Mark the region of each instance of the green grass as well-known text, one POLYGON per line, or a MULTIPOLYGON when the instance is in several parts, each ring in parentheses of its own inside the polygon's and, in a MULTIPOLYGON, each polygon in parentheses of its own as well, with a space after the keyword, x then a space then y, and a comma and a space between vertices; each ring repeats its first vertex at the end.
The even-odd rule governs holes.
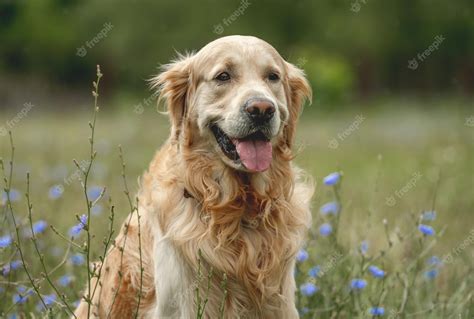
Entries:
MULTIPOLYGON (((411 261, 416 260, 419 270, 414 282, 404 316, 419 318, 438 318, 459 315, 463 318, 474 315, 472 279, 461 278, 473 268, 474 240, 470 241, 452 263, 442 266, 436 279, 429 281, 423 278, 424 260, 418 259, 420 249, 435 240, 436 244, 423 258, 433 255, 444 256, 463 243, 474 228, 474 127, 465 126, 465 118, 472 115, 464 108, 432 107, 421 102, 407 107, 400 106, 401 101, 385 101, 373 108, 344 108, 341 112, 321 113, 309 106, 302 117, 298 132, 299 153, 295 161, 308 172, 318 184, 313 206, 314 224, 311 239, 307 247, 310 259, 299 264, 298 285, 309 280, 306 271, 312 266, 324 263, 337 250, 345 256, 322 278, 315 281, 321 290, 311 297, 299 296, 298 306, 311 309, 305 317, 312 318, 315 310, 318 317, 329 318, 338 302, 346 306, 338 315, 342 318, 367 317, 367 308, 382 291, 390 290, 382 303, 387 310, 398 309, 403 296, 403 288, 395 274, 403 272, 411 261), (333 199, 333 189, 322 184, 322 177, 334 171, 343 171, 343 182, 340 192, 343 209, 340 219, 338 239, 319 237, 317 229, 323 221, 336 222, 319 214, 319 206, 333 199), (441 237, 422 239, 416 230, 417 218, 422 211, 432 209, 434 204, 438 219, 430 223, 441 237), (364 269, 381 250, 388 251, 381 264, 388 273, 384 288, 369 278, 364 269), (369 286, 363 296, 355 296, 347 289, 350 278, 361 275, 368 280, 369 286), (338 136, 349 127, 358 114, 364 117, 358 128, 341 140, 338 136), (396 195, 412 178, 414 173, 422 176, 400 198, 396 195), (363 257, 356 250, 363 239, 371 242, 368 256, 363 257), (339 144, 336 149, 328 147, 328 142, 335 137, 339 144), (406 237, 401 243, 395 234, 397 227, 406 237), (395 205, 386 205, 388 196, 395 196, 395 205), (396 243, 392 249, 388 249, 387 235, 396 243), (459 290, 463 282, 471 285, 459 290), (382 223, 387 220, 387 234, 382 223), (430 313, 431 303, 437 304, 430 313), (347 305, 342 302, 349 297, 347 305)), ((13 205, 19 222, 26 226, 27 207, 24 194, 26 190, 26 172, 30 172, 31 180, 30 192, 34 220, 43 219, 65 233, 77 221, 75 216, 87 213, 80 181, 72 177, 76 169, 72 161, 89 159, 89 130, 87 123, 91 118, 91 112, 65 112, 43 111, 38 104, 12 128, 16 153, 12 187, 20 191, 22 198, 13 205), (56 201, 48 197, 49 188, 58 184, 64 185, 64 194, 56 201), (71 183, 66 185, 64 178, 70 178, 71 183)), ((169 127, 166 117, 149 108, 137 115, 131 107, 115 113, 107 111, 108 105, 103 105, 98 115, 95 143, 97 154, 88 185, 106 186, 106 197, 100 201, 104 211, 91 221, 92 245, 92 255, 95 260, 101 250, 101 242, 106 233, 109 201, 116 207, 116 230, 129 212, 129 205, 123 191, 118 145, 122 145, 126 162, 128 183, 132 194, 137 190, 137 179, 147 167, 155 152, 167 137, 169 127)), ((21 269, 4 278, 0 276, 1 298, 0 312, 18 313, 34 309, 37 299, 32 297, 25 305, 12 306, 12 296, 16 288, 5 283, 24 281, 25 276, 21 269)), ((51 268, 60 262, 67 245, 49 229, 39 236, 40 248, 44 251, 47 265, 51 268)), ((61 274, 75 275, 75 281, 64 291, 71 302, 77 300, 86 279, 79 269, 67 261, 52 277, 56 280, 61 274)), ((26 238, 23 242, 27 263, 36 279, 41 277, 38 259, 26 238)), ((7 172, 10 153, 8 137, 1 138, 0 155, 4 160, 7 172)), ((4 205, 0 237, 11 231, 11 216, 4 205)), ((13 258, 13 248, 0 249, 0 266, 13 258)), ((10 114, 0 118, 0 126, 16 115, 10 114)), ((48 295, 52 290, 43 283, 42 292, 48 295)), ((58 304, 58 311, 65 308, 58 304)))

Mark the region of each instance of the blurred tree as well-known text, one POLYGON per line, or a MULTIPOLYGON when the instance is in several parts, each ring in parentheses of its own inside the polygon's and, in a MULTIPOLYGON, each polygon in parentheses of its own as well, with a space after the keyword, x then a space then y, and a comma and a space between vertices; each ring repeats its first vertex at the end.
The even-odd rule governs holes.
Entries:
POLYGON ((4 0, 0 4, 0 69, 6 74, 39 75, 46 80, 58 83, 87 85, 95 64, 101 64, 109 78, 108 85, 128 89, 145 89, 144 81, 154 73, 158 65, 167 62, 175 55, 175 51, 196 50, 217 37, 232 34, 251 34, 262 38, 273 44, 285 57, 294 62, 300 58, 307 59, 305 67, 323 102, 340 102, 356 94, 362 97, 382 92, 397 93, 401 91, 433 91, 474 93, 474 2, 467 0, 449 2, 438 0, 404 0, 388 2, 376 2, 365 0, 336 1, 332 0, 297 0, 292 2, 281 0, 242 1, 232 0, 223 2, 215 0, 194 1, 174 0, 114 0, 92 1, 64 0, 20 1, 4 0), (438 34, 445 39, 426 59, 421 60, 417 57, 430 47, 438 34), (408 68, 408 61, 417 58, 418 67, 415 71, 408 68), (114 27, 97 41, 107 22, 114 27), (78 49, 83 47, 88 51, 80 57, 78 49))

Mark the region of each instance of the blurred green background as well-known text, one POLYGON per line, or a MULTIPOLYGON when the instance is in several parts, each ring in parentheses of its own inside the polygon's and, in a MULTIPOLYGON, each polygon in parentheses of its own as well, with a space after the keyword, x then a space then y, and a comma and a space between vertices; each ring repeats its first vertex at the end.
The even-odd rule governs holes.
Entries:
MULTIPOLYGON (((305 69, 315 90, 315 102, 318 108, 329 109, 333 106, 371 97, 406 94, 418 96, 441 95, 468 97, 471 107, 474 84, 474 3, 469 0, 446 1, 436 0, 406 0, 385 2, 365 0, 230 1, 129 1, 94 1, 60 0, 26 1, 0 0, 0 109, 15 108, 19 102, 35 100, 64 109, 78 107, 73 103, 65 103, 61 98, 74 97, 77 102, 83 102, 87 96, 90 79, 94 76, 95 64, 100 64, 107 77, 105 93, 111 98, 136 98, 143 99, 150 95, 145 80, 155 73, 159 65, 167 62, 176 55, 175 51, 197 50, 219 36, 234 34, 248 34, 258 36, 274 45, 285 58, 305 69), (415 58, 418 65, 416 69, 410 69, 407 64, 415 58), (436 45, 436 36, 443 40, 436 45), (434 44, 432 50, 423 55, 434 44)), ((114 107, 129 106, 114 102, 114 107)))

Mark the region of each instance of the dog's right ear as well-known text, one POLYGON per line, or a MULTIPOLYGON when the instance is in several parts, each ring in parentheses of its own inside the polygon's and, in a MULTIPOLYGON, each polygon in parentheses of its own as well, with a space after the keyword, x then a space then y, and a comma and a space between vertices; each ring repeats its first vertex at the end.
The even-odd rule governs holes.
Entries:
POLYGON ((302 110, 303 105, 306 99, 310 104, 312 100, 312 89, 305 75, 304 71, 292 64, 287 62, 286 65, 288 74, 287 79, 288 90, 289 110, 290 115, 289 118, 288 123, 285 129, 285 133, 287 144, 290 148, 292 146, 295 134, 297 120, 302 110))
POLYGON ((152 90, 155 89, 159 92, 158 105, 164 98, 166 105, 168 114, 169 114, 172 127, 172 136, 176 138, 179 136, 184 118, 186 117, 187 107, 186 102, 191 80, 191 66, 193 55, 179 55, 177 59, 162 67, 162 72, 150 80, 152 90))

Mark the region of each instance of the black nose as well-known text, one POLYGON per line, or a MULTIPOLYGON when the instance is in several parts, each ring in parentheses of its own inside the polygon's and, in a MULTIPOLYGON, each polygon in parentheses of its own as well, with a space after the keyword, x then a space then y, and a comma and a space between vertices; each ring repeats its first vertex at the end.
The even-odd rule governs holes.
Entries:
POLYGON ((275 112, 275 108, 274 103, 266 99, 255 99, 255 98, 247 101, 244 107, 244 110, 253 121, 258 124, 262 124, 269 121, 273 116, 275 112))

